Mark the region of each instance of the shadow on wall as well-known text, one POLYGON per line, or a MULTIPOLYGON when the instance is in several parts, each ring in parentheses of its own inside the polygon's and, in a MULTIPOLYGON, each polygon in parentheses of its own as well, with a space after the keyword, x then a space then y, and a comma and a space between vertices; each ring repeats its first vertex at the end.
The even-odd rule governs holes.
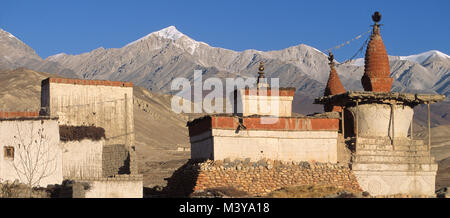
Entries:
MULTIPOLYGON (((355 129, 354 125, 355 121, 353 114, 349 110, 345 109, 344 112, 344 138, 351 137, 355 137, 355 129)), ((341 120, 340 122, 342 122, 341 120)))
POLYGON ((130 171, 130 154, 128 153, 126 158, 123 162, 123 166, 119 167, 118 174, 128 174, 132 173, 130 171))
POLYGON ((48 193, 49 191, 50 197, 51 198, 73 198, 73 191, 74 181, 70 180, 64 180, 61 184, 49 185, 47 188, 48 193))
POLYGON ((104 177, 108 177, 119 174, 130 174, 131 171, 130 166, 131 157, 130 156, 130 152, 124 144, 114 144, 112 145, 106 145, 103 147, 102 160, 102 169, 104 177))
MULTIPOLYGON (((183 197, 187 198, 192 194, 198 178, 199 167, 194 163, 203 162, 199 160, 193 161, 194 160, 189 160, 182 166, 175 171, 170 178, 166 178, 167 182, 167 186, 162 189, 158 194, 165 197, 183 197)), ((144 198, 146 195, 144 189, 144 198)), ((150 194, 149 190, 147 190, 150 194)))
POLYGON ((175 171, 170 178, 166 178, 167 182, 167 186, 164 187, 158 186, 151 188, 144 187, 143 193, 145 198, 204 198, 238 197, 251 197, 248 193, 229 186, 225 187, 219 187, 209 188, 198 192, 194 192, 194 189, 197 183, 197 180, 201 180, 203 178, 199 178, 199 174, 200 168, 196 163, 204 162, 207 160, 190 160, 175 171))

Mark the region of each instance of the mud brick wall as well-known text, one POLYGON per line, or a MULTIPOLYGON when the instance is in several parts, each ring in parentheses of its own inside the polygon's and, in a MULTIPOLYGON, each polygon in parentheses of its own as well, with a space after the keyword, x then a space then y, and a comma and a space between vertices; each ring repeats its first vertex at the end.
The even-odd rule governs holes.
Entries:
POLYGON ((176 196, 187 196, 193 192, 205 190, 210 188, 227 187, 232 187, 246 192, 254 196, 263 196, 273 191, 284 187, 302 185, 323 184, 345 189, 349 191, 358 192, 362 191, 355 177, 350 169, 346 166, 337 164, 305 162, 284 162, 268 160, 264 160, 256 162, 251 162, 247 159, 242 161, 238 160, 232 162, 222 161, 208 161, 197 163, 190 161, 175 172, 172 177, 168 179, 168 184, 166 191, 176 196))
POLYGON ((61 78, 47 78, 41 82, 41 103, 42 113, 51 116, 58 116, 60 125, 79 126, 91 126, 102 127, 105 131, 106 144, 125 144, 128 146, 134 146, 134 131, 133 98, 133 84, 129 82, 94 80, 88 80, 61 78))
POLYGON ((112 176, 118 174, 130 174, 130 155, 128 149, 122 144, 116 144, 112 145, 106 145, 103 147, 102 162, 102 168, 103 176, 112 176))

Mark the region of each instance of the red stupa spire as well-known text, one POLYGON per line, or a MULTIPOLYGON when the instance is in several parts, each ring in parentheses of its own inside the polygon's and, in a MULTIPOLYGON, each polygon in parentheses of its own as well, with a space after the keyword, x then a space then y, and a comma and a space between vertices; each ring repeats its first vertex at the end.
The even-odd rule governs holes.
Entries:
MULTIPOLYGON (((329 54, 329 58, 330 64, 329 62, 330 68, 330 73, 326 87, 324 92, 324 96, 330 95, 334 95, 339 94, 347 92, 346 91, 339 77, 335 68, 334 61, 334 57, 330 50, 329 54)), ((325 112, 337 111, 340 112, 342 111, 342 108, 339 106, 328 105, 324 105, 324 108, 325 112)))
POLYGON ((390 69, 388 56, 380 33, 380 24, 377 23, 381 20, 381 15, 379 12, 375 12, 372 18, 375 23, 373 27, 373 31, 365 53, 365 69, 363 77, 361 79, 362 85, 365 91, 382 92, 390 92, 393 80, 390 76, 390 69))

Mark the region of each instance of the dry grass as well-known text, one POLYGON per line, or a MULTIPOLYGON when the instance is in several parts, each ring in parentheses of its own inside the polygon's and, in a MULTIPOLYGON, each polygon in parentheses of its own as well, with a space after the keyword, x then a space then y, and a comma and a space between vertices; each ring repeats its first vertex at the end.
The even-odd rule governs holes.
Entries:
POLYGON ((271 198, 322 198, 331 196, 336 195, 336 197, 357 197, 352 194, 342 194, 338 195, 337 193, 351 193, 349 191, 332 186, 320 185, 303 185, 299 186, 285 187, 280 189, 269 193, 266 197, 271 198))

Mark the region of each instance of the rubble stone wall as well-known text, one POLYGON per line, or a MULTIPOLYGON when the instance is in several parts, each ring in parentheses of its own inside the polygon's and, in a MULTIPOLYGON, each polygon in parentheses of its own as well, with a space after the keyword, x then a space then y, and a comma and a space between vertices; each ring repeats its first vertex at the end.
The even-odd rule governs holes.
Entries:
POLYGON ((182 196, 187 196, 196 191, 200 191, 212 188, 225 187, 232 187, 246 192, 253 196, 263 196, 272 191, 289 186, 320 184, 334 186, 356 192, 362 191, 352 171, 346 166, 340 164, 304 162, 286 162, 267 160, 263 160, 256 162, 252 162, 248 159, 244 160, 236 160, 232 162, 226 161, 209 161, 198 163, 189 162, 175 172, 172 177, 168 179, 167 191, 175 195, 182 196))
POLYGON ((103 176, 110 176, 118 174, 129 174, 130 172, 130 154, 125 145, 121 144, 117 144, 115 145, 104 145, 103 149, 102 160, 102 168, 103 176))

